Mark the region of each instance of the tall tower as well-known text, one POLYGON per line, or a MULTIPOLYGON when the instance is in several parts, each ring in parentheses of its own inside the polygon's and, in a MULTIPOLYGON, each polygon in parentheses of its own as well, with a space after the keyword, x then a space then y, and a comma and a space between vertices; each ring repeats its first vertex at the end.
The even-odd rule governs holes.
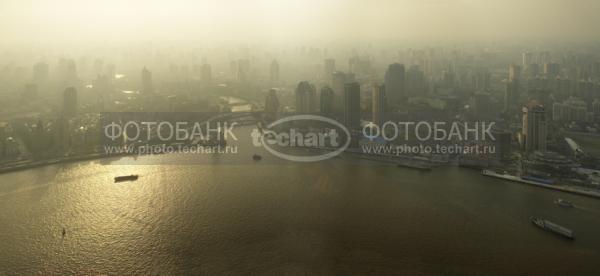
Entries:
POLYGON ((344 107, 345 84, 347 83, 347 75, 343 72, 337 71, 332 74, 332 82, 331 87, 334 94, 335 101, 334 104, 334 113, 342 115, 344 107))
POLYGON ((324 116, 328 117, 332 117, 332 116, 334 112, 334 104, 335 98, 333 90, 330 87, 326 86, 322 88, 321 87, 320 98, 320 113, 324 116))
POLYGON ((386 113, 386 108, 387 100, 385 94, 385 86, 381 85, 374 85, 372 93, 372 112, 373 122, 380 127, 382 126, 386 119, 385 117, 386 113))
POLYGON ((316 105, 316 89, 313 85, 306 81, 301 81, 298 85, 296 89, 296 113, 311 113, 315 111, 316 105))
POLYGON ((522 65, 524 68, 528 68, 529 65, 533 63, 533 54, 530 52, 525 52, 523 53, 522 54, 522 65))
POLYGON ((405 68, 403 64, 394 63, 389 66, 385 74, 385 85, 388 98, 391 104, 396 105, 400 104, 402 100, 405 96, 405 68))
POLYGON ((265 112, 266 118, 272 120, 276 119, 278 111, 279 111, 280 104, 276 93, 278 91, 275 89, 270 89, 265 99, 265 112))
POLYGON ((141 76, 142 84, 142 88, 141 92, 146 94, 150 94, 154 92, 154 90, 152 78, 152 72, 150 71, 145 67, 142 69, 141 76))
POLYGON ((410 67, 406 73, 406 80, 405 91, 406 96, 423 96, 425 89, 425 79, 424 72, 420 70, 418 66, 415 65, 410 67))
POLYGON ((523 120, 522 133, 525 139, 525 149, 527 152, 542 151, 546 151, 547 127, 547 123, 545 114, 545 110, 543 106, 535 103, 533 103, 523 108, 523 120))
POLYGON ((353 82, 345 85, 344 108, 344 122, 346 127, 350 129, 359 129, 360 127, 361 114, 360 113, 360 86, 357 82, 353 82))
POLYGON ((504 98, 504 111, 508 113, 514 111, 518 111, 518 108, 517 108, 520 96, 520 83, 521 67, 517 66, 518 65, 510 64, 509 71, 504 98))

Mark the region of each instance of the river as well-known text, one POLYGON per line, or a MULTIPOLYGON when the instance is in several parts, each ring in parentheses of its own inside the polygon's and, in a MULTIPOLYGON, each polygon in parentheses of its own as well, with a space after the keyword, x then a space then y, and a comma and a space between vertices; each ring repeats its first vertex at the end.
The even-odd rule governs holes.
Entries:
POLYGON ((600 256, 600 200, 484 177, 476 171, 452 167, 436 168, 429 173, 344 156, 317 163, 276 162, 276 157, 266 156, 257 164, 248 163, 232 164, 227 158, 250 158, 250 155, 225 156, 208 155, 206 162, 194 165, 140 165, 153 158, 185 158, 176 155, 128 157, 52 165, 0 175, 0 274, 200 274, 369 274, 452 274, 456 275, 477 274, 567 274, 595 274, 600 256), (535 227, 528 221, 531 215, 541 216, 573 229, 577 239, 569 241, 535 227), (139 181, 114 183, 113 176, 139 173, 139 181), (577 208, 567 209, 559 207, 552 202, 559 197, 572 201, 577 208))

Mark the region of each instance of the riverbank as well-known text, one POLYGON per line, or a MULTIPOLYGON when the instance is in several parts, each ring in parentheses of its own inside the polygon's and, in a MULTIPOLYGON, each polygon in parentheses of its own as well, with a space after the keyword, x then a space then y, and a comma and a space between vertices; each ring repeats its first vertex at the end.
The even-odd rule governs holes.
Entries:
POLYGON ((117 157, 129 155, 126 153, 117 154, 97 153, 91 153, 89 154, 54 158, 50 159, 40 160, 34 161, 36 160, 27 161, 20 163, 12 165, 8 165, 0 167, 0 174, 16 171, 49 165, 64 163, 83 161, 113 157, 117 157))
POLYGON ((539 183, 534 181, 523 179, 517 176, 505 174, 499 174, 489 170, 483 170, 481 175, 497 178, 511 181, 530 185, 543 188, 561 191, 564 192, 592 197, 600 199, 600 192, 588 191, 580 189, 562 185, 549 184, 539 183))

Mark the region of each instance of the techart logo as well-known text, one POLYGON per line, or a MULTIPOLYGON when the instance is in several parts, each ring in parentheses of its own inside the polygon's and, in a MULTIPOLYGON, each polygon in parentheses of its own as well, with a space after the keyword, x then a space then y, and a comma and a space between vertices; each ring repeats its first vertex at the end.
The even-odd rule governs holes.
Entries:
POLYGON ((348 148, 351 138, 350 133, 346 127, 334 120, 326 117, 315 115, 295 115, 280 119, 271 123, 265 128, 256 128, 251 132, 252 142, 255 147, 262 147, 273 155, 286 160, 300 162, 313 162, 320 161, 332 158, 338 155, 348 148), (284 151, 295 149, 314 149, 315 155, 302 155, 284 151))

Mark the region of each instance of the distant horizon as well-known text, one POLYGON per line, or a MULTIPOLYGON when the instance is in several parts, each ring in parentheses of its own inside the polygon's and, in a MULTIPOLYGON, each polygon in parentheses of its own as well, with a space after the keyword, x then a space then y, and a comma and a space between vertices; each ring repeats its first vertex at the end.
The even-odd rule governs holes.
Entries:
POLYGON ((86 43, 106 43, 113 44, 146 41, 165 41, 173 43, 198 42, 209 44, 232 43, 290 44, 306 41, 338 41, 349 42, 410 40, 415 41, 442 40, 457 41, 482 40, 486 41, 519 40, 544 40, 599 41, 600 35, 595 28, 600 25, 600 18, 594 13, 600 9, 600 2, 591 0, 555 0, 549 1, 535 0, 527 1, 505 0, 484 1, 464 0, 439 1, 435 0, 417 1, 409 0, 401 1, 331 0, 327 1, 305 0, 290 0, 286 1, 268 0, 245 1, 237 0, 216 1, 212 0, 196 1, 183 0, 129 1, 75 1, 71 0, 41 1, 37 0, 25 1, 8 0, 0 3, 0 29, 4 45, 17 45, 54 44, 58 41, 63 45, 86 43))

